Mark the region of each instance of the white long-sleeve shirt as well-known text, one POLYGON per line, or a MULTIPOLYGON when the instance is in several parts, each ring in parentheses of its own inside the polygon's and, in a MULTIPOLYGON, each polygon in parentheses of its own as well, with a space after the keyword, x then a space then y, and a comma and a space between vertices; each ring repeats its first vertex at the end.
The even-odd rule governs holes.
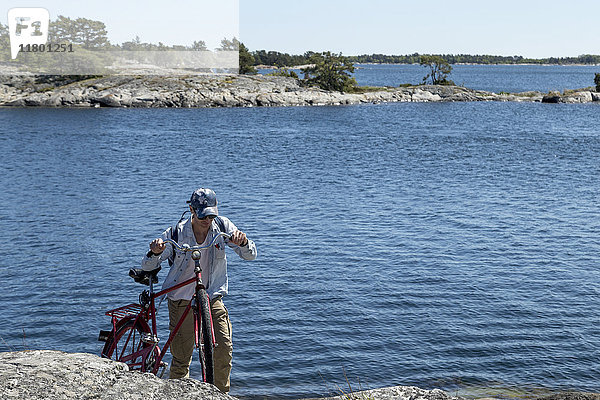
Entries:
MULTIPOLYGON (((228 291, 227 261, 225 251, 226 244, 231 248, 244 260, 254 260, 257 256, 257 251, 255 243, 248 239, 248 245, 241 247, 227 241, 220 236, 212 247, 201 250, 200 264, 202 271, 201 276, 208 295, 211 299, 219 295, 226 295, 228 291)), ((184 281, 194 277, 194 261, 191 257, 191 252, 182 252, 173 249, 173 245, 167 244, 165 250, 158 256, 146 254, 142 260, 142 269, 148 271, 156 269, 161 263, 169 258, 175 252, 173 264, 161 288, 166 289, 184 281)), ((190 218, 178 223, 176 227, 165 230, 161 236, 163 240, 172 239, 172 229, 178 229, 178 244, 201 245, 196 242, 190 218)), ((170 292, 166 295, 173 300, 190 300, 194 293, 195 286, 193 283, 170 292)), ((204 244, 209 243, 220 231, 217 223, 213 220, 204 244)), ((230 234, 238 229, 228 218, 220 216, 223 221, 226 233, 230 234)))

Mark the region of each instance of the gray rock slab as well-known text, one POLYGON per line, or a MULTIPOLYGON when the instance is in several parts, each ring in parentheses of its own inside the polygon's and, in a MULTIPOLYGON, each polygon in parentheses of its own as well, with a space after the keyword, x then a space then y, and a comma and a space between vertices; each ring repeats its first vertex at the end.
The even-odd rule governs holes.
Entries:
POLYGON ((0 76, 0 106, 55 106, 72 107, 76 106, 131 107, 246 107, 261 106, 266 107, 334 105, 392 102, 434 102, 495 101, 584 103, 596 101, 600 98, 597 93, 584 90, 566 95, 556 92, 544 95, 538 92, 519 93, 515 94, 503 93, 499 94, 456 86, 423 85, 416 87, 380 88, 376 91, 363 93, 348 93, 329 91, 305 86, 297 79, 285 77, 254 75, 142 76, 120 76, 116 75, 77 81, 49 77, 15 76, 0 76))
POLYGON ((570 95, 564 96, 563 97, 562 102, 569 103, 588 103, 593 101, 593 96, 591 92, 587 91, 581 91, 570 95))
POLYGON ((159 399, 163 400, 192 399, 233 400, 236 398, 221 393, 215 386, 191 379, 173 380, 165 380, 148 373, 130 372, 126 365, 86 353, 66 353, 58 351, 37 350, 17 352, 0 353, 0 398, 5 399, 52 400, 75 399, 122 400, 140 400, 159 399))
POLYGON ((600 400, 600 393, 578 392, 563 392, 544 397, 539 400, 600 400))
POLYGON ((400 400, 465 400, 460 397, 451 396, 447 393, 439 389, 427 390, 412 386, 394 386, 396 387, 391 387, 340 394, 340 396, 330 397, 321 400, 400 400))

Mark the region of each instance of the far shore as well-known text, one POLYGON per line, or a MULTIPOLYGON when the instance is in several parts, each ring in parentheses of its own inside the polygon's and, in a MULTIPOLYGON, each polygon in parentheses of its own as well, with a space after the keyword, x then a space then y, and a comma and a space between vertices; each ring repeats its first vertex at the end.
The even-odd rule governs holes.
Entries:
MULTIPOLYGON (((535 63, 496 63, 492 64, 472 63, 455 63, 454 65, 485 66, 541 66, 548 67, 552 66, 563 67, 567 67, 571 66, 578 67, 583 67, 587 66, 592 67, 600 67, 600 64, 553 64, 543 63, 539 64, 535 63)), ((312 64, 306 64, 308 65, 290 66, 285 66, 281 67, 273 65, 256 65, 255 68, 260 69, 301 69, 307 67, 312 66, 312 64)), ((370 62, 368 63, 355 63, 354 65, 387 65, 404 66, 411 65, 420 66, 416 63, 376 63, 370 62)))

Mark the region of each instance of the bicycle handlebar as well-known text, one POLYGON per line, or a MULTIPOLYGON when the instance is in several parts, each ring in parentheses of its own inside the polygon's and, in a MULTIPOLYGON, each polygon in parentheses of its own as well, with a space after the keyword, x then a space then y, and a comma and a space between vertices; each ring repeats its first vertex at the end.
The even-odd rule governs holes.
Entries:
POLYGON ((205 249, 213 246, 216 241, 219 237, 224 237, 228 239, 232 236, 229 234, 224 232, 220 232, 220 233, 214 236, 210 243, 204 246, 190 246, 187 244, 180 245, 180 244, 171 239, 163 240, 163 243, 170 243, 176 248, 181 251, 187 252, 205 249))

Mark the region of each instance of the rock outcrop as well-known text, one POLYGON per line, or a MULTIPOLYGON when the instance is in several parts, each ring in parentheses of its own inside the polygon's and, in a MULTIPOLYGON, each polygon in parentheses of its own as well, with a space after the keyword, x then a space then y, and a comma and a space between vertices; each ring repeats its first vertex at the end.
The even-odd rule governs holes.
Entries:
POLYGON ((205 75, 183 76, 116 76, 98 77, 81 80, 77 77, 39 76, 18 76, 0 75, 0 106, 77 107, 136 107, 140 108, 169 107, 239 107, 334 105, 392 102, 433 102, 498 101, 562 103, 583 103, 600 101, 600 94, 590 89, 561 94, 556 92, 545 95, 539 92, 507 93, 496 93, 451 86, 425 85, 405 87, 383 87, 361 93, 347 93, 322 90, 318 88, 303 86, 297 79, 285 77, 258 75, 205 75))
POLYGON ((234 400, 235 398, 222 393, 214 386, 191 379, 175 380, 164 380, 148 373, 130 372, 125 364, 119 363, 90 354, 80 353, 67 353, 56 351, 37 350, 17 352, 0 353, 0 399, 54 400, 71 399, 142 400, 155 399, 168 400, 193 399, 234 400))
MULTIPOLYGON (((531 92, 511 94, 499 94, 453 86, 426 85, 407 87, 385 87, 362 93, 348 93, 328 91, 304 86, 296 79, 285 77, 257 75, 206 75, 184 76, 118 76, 96 77, 78 81, 75 77, 31 76, 16 76, 0 75, 0 106, 83 107, 244 107, 334 105, 342 105, 366 103, 399 102, 480 101, 541 101, 550 99, 539 92, 531 92)), ((559 96, 556 102, 588 102, 600 100, 595 92, 584 91, 568 96, 559 96)))
POLYGON ((566 93, 562 94, 558 92, 551 92, 543 96, 542 101, 544 103, 586 103, 595 102, 600 100, 600 93, 589 91, 591 90, 579 90, 577 91, 567 91, 566 93))
MULTIPOLYGON (((191 379, 173 380, 160 379, 149 373, 130 372, 126 365, 86 353, 70 353, 46 350, 0 353, 0 398, 5 399, 52 400, 75 399, 121 400, 152 399, 170 400, 189 399, 233 400, 237 398, 223 394, 214 386, 191 379)), ((378 389, 352 394, 359 396, 364 393, 367 397, 351 397, 359 399, 394 400, 463 400, 451 396, 440 390, 425 390, 414 387, 397 387, 378 389)))
POLYGON ((427 390, 412 386, 396 386, 394 387, 383 388, 349 393, 338 396, 319 399, 310 399, 313 400, 390 400, 465 400, 464 398, 452 396, 445 392, 439 389, 427 390))
POLYGON ((539 400, 600 400, 600 393, 580 392, 562 392, 545 397, 539 400))

